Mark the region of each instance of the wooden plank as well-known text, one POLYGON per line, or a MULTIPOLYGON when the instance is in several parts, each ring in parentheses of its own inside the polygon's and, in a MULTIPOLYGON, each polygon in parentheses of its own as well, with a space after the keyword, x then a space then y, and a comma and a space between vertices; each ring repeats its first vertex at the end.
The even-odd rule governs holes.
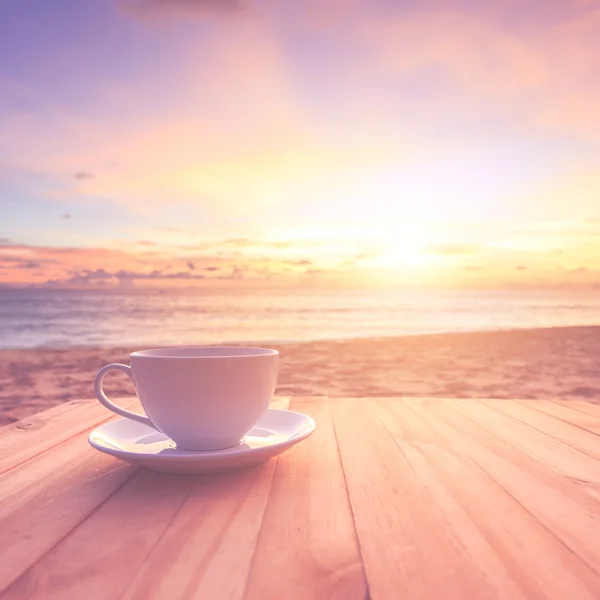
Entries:
POLYGON ((87 400, 72 400, 59 404, 26 417, 24 417, 15 422, 0 426, 0 442, 4 437, 11 432, 32 429, 36 429, 43 425, 48 421, 71 411, 76 407, 83 405, 90 405, 94 402, 90 399, 87 400))
MULTIPOLYGON (((600 501, 600 462, 562 442, 523 422, 514 416, 506 414, 500 409, 505 400, 493 401, 481 401, 455 400, 450 402, 460 411, 470 416, 514 447, 522 451, 540 463, 541 467, 552 477, 557 475, 571 481, 600 501)), ((553 404, 549 402, 536 402, 536 406, 544 404, 553 404)), ((600 436, 597 443, 600 445, 600 436)))
POLYGON ((576 556, 587 565, 588 570, 577 573, 587 586, 600 594, 600 580, 597 567, 600 562, 600 548, 597 543, 600 533, 600 508, 598 502, 586 494, 570 481, 548 471, 538 462, 526 453, 519 450, 457 408, 455 404, 448 401, 426 402, 411 401, 411 405, 419 414, 442 434, 450 429, 454 447, 463 454, 470 457, 550 531, 576 556))
POLYGON ((526 403, 529 407, 553 416, 581 428, 596 434, 600 436, 600 414, 594 415, 580 410, 568 403, 562 403, 551 401, 530 401, 526 403))
POLYGON ((317 398, 313 400, 293 401, 290 408, 311 416, 318 425, 312 436, 293 450, 280 457, 277 464, 244 599, 249 600, 278 600, 282 598, 289 600, 312 598, 349 600, 366 598, 367 590, 355 529, 328 401, 317 398))
MULTIPOLYGON (((277 458, 257 468, 209 477, 200 478, 190 496, 171 523, 126 589, 123 600, 165 598, 192 599, 217 598, 226 600, 242 598, 265 509, 277 458)), ((278 408, 286 408, 286 399, 279 399, 278 408)))
POLYGON ((568 406, 573 409, 578 411, 583 412, 596 417, 600 417, 600 404, 595 403, 583 400, 563 400, 555 399, 554 402, 559 404, 568 406))
POLYGON ((463 546, 453 530, 448 527, 447 518, 423 480, 408 461, 382 423, 372 406, 360 399, 331 400, 333 418, 353 512, 371 599, 408 598, 431 599, 498 598, 493 585, 480 568, 473 568, 474 555, 463 546))
POLYGON ((498 410, 509 415, 555 439, 559 440, 565 444, 595 459, 600 461, 600 436, 587 430, 578 427, 561 419, 530 407, 527 403, 522 403, 511 400, 497 401, 493 406, 498 410))
POLYGON ((214 597, 225 598, 241 597, 249 567, 268 494, 275 460, 257 468, 215 476, 174 476, 141 470, 75 529, 49 551, 7 589, 2 598, 78 599, 84 597, 90 600, 116 598, 214 597))
POLYGON ((0 476, 0 540, 0 591, 4 589, 37 561, 88 516, 107 498, 134 474, 136 467, 95 451, 89 446, 86 435, 82 434, 5 473, 0 476))
POLYGON ((481 570, 493 584, 498 598, 595 598, 594 590, 586 586, 577 575, 578 571, 587 571, 587 567, 553 536, 551 532, 499 485, 469 457, 455 448, 452 428, 436 429, 411 408, 410 402, 380 401, 374 403, 380 417, 405 456, 436 500, 458 540, 471 554, 474 568, 481 570))
MULTIPOLYGON (((85 430, 94 425, 114 418, 111 413, 94 400, 61 405, 2 429, 2 449, 11 452, 11 456, 0 458, 5 471, 0 476, 0 538, 4 542, 0 547, 0 590, 4 589, 73 529, 118 488, 134 474, 136 467, 90 449, 85 430)), ((122 401, 123 405, 136 407, 136 399, 122 401)))
POLYGON ((7 589, 0 597, 4 599, 38 599, 51 600, 87 598, 91 600, 98 598, 118 598, 122 594, 131 578, 141 566, 188 496, 195 482, 191 477, 170 476, 141 469, 123 486, 74 530, 17 579, 7 589))
MULTIPOLYGON (((68 439, 80 433, 85 432, 98 425, 109 420, 119 418, 111 413, 95 399, 82 401, 72 401, 41 412, 12 424, 0 428, 0 474, 42 453, 68 439)), ((144 412, 136 398, 116 399, 117 404, 129 409, 144 412)), ((271 408, 285 408, 289 403, 289 397, 274 397, 271 403, 271 408)))
MULTIPOLYGON (((80 433, 84 432, 101 423, 114 418, 113 414, 95 400, 87 400, 80 402, 70 402, 52 408, 7 426, 0 429, 0 473, 5 472, 80 433)), ((125 407, 131 407, 137 405, 137 400, 130 398, 115 401, 125 407)))
MULTIPOLYGON (((175 598, 183 600, 211 598, 238 599, 242 597, 265 507, 276 459, 256 468, 222 475, 216 475, 198 483, 190 497, 168 528, 156 542, 154 548, 125 589, 122 600, 175 598)), ((124 559, 129 549, 125 545, 119 552, 124 559)), ((94 598, 112 598, 109 593, 94 598)), ((133 574, 128 571, 122 575, 129 577, 133 574)), ((91 555, 88 559, 91 565, 94 559, 91 555)))

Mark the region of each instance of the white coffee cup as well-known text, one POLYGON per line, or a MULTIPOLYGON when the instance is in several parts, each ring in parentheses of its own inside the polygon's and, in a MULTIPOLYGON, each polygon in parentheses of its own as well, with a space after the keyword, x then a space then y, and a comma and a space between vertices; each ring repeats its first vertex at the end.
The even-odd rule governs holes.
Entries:
POLYGON ((268 408, 276 385, 279 354, 277 350, 261 348, 218 347, 197 347, 147 350, 134 352, 130 355, 131 365, 110 364, 100 369, 95 378, 94 387, 98 400, 111 411, 157 429, 173 440, 182 449, 201 451, 225 449, 237 445, 268 408), (132 378, 138 397, 147 415, 138 414, 115 405, 105 394, 102 388, 103 377, 111 370, 123 371, 132 378))

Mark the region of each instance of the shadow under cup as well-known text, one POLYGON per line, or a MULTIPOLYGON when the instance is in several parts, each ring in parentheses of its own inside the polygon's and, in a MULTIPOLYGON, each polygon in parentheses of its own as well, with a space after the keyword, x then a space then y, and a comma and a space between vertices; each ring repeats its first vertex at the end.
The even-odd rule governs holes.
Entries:
MULTIPOLYGON (((131 375, 139 398, 152 426, 164 433, 183 449, 201 451, 218 450, 235 446, 267 410, 274 392, 277 379, 279 354, 276 350, 263 348, 213 347, 197 347, 138 351, 131 354, 131 375)), ((104 374, 101 370, 97 377, 97 394, 99 400, 113 410, 102 399, 101 380, 104 374)))

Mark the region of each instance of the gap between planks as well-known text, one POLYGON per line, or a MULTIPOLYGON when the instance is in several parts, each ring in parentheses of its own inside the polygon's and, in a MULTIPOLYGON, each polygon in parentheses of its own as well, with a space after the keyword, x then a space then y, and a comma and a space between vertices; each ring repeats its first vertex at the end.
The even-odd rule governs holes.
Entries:
MULTIPOLYGON (((61 444, 103 423, 118 418, 95 400, 90 400, 75 404, 69 403, 52 408, 0 429, 0 474, 8 471, 19 465, 31 460, 61 444), (30 426, 23 426, 27 423, 34 423, 30 426)), ((137 404, 137 399, 129 399, 116 401, 126 408, 130 408, 137 404)))
POLYGON ((572 481, 561 476, 548 465, 533 458, 529 452, 516 449, 514 445, 503 440, 499 431, 485 428, 470 415, 464 412, 465 402, 457 400, 438 403, 412 402, 411 406, 442 433, 450 427, 453 432, 453 446, 469 456, 509 494, 551 532, 561 546, 569 549, 573 556, 587 566, 588 571, 582 570, 581 574, 589 582, 585 584, 600 595, 598 567, 600 556, 596 541, 600 533, 598 501, 590 497, 572 481))
MULTIPOLYGON (((503 463, 465 438, 458 421, 438 420, 438 413, 445 414, 449 408, 444 401, 410 401, 410 411, 403 401, 375 400, 370 401, 346 400, 335 403, 333 411, 360 543, 372 598, 390 598, 400 588, 407 597, 432 598, 445 597, 560 598, 575 592, 578 598, 596 598, 600 589, 598 574, 590 567, 597 553, 590 542, 594 535, 585 528, 590 525, 577 507, 564 498, 554 495, 559 511, 566 507, 574 513, 575 537, 561 523, 556 512, 527 500, 533 489, 522 475, 511 487, 498 469, 503 463), (377 405, 386 404, 402 411, 400 420, 383 422, 377 405), (474 487, 488 499, 480 502, 462 486, 474 487), (396 439, 390 432, 390 423, 401 428, 396 439), (424 439, 405 437, 402 431, 411 431, 424 439), (532 567, 532 573, 523 572, 523 564, 532 567), (448 521, 455 523, 452 532, 446 529, 448 521), (510 566, 510 576, 506 576, 506 565, 510 566), (420 430, 416 424, 425 418, 420 430), (498 542, 505 550, 498 553, 498 542), (394 452, 395 441, 401 444, 394 452), (486 454, 482 464, 479 455, 486 454), (374 403, 370 410, 364 405, 374 403), (541 520, 536 508, 541 508, 541 520)), ((476 425, 478 442, 488 441, 484 431, 476 425)))
MULTIPOLYGON (((80 431, 56 445, 50 447, 31 457, 0 476, 0 484, 12 493, 0 500, 0 528, 5 530, 1 538, 9 545, 0 550, 0 557, 5 554, 0 563, 0 590, 4 589, 27 570, 32 568, 85 521, 90 518, 135 475, 137 467, 98 452, 89 447, 86 436, 80 431), (50 518, 48 513, 54 507, 56 515, 50 518), (34 539, 30 535, 31 530, 37 531, 34 539), (92 479, 86 478, 89 473, 93 475, 92 479)), ((285 408, 289 402, 289 397, 276 397, 270 405, 275 408, 285 408)), ((50 408, 52 419, 58 419, 65 408, 61 412, 50 408)), ((70 417, 80 416, 80 411, 71 410, 70 417)), ((90 423, 88 419, 83 430, 89 429, 90 423)), ((134 398, 128 405, 137 404, 134 398)), ((37 429, 31 432, 41 432, 37 429)))
MULTIPOLYGON (((103 502, 8 588, 2 597, 75 598, 92 589, 97 591, 96 597, 113 598, 125 593, 127 597, 143 597, 144 579, 135 579, 140 569, 149 569, 148 573, 156 575, 161 571, 149 568, 167 557, 172 563, 173 537, 186 540, 186 547, 195 542, 187 555, 196 556, 204 549, 203 561, 211 567, 207 581, 213 590, 239 592, 231 572, 237 572, 252 544, 243 544, 235 533, 224 535, 222 528, 240 500, 239 491, 240 480, 250 494, 243 504, 242 515, 237 520, 235 530, 250 542, 262 520, 261 504, 266 502, 276 459, 258 468, 214 477, 174 477, 142 470, 103 502), (205 526, 195 537, 189 527, 198 521, 197 505, 203 503, 206 515, 205 526), (131 545, 123 545, 123 538, 142 537, 132 560, 131 545), (154 490, 151 507, 147 505, 149 488, 154 490), (107 580, 106 572, 112 572, 107 580), (169 485, 160 484, 169 480, 169 485)), ((288 398, 277 398, 272 405, 283 409, 287 403, 288 398)), ((173 563, 174 575, 184 562, 173 563)))
POLYGON ((364 600, 368 592, 338 446, 328 400, 320 398, 307 401, 292 401, 290 409, 301 411, 315 419, 318 427, 309 439, 296 447, 295 451, 282 454, 277 463, 265 512, 244 596, 245 600, 318 598, 332 600, 364 600))

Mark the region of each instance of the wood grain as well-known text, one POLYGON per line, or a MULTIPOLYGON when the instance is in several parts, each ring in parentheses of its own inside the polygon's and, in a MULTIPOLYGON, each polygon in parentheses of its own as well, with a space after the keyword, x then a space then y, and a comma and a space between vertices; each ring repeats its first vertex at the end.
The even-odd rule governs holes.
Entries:
POLYGON ((485 429, 478 422, 456 408, 462 401, 431 401, 425 402, 411 401, 410 405, 440 432, 451 430, 452 441, 455 449, 473 460, 508 493, 549 530, 572 554, 575 559, 568 564, 591 591, 600 596, 600 581, 597 569, 600 559, 600 549, 597 543, 600 532, 598 502, 585 493, 572 482, 561 477, 525 452, 519 450, 490 430, 485 429))
POLYGON ((307 598, 329 600, 365 599, 367 591, 354 525, 328 402, 325 398, 292 401, 290 409, 310 415, 318 425, 310 438, 278 459, 268 503, 259 537, 245 596, 247 600, 278 600, 283 597, 290 600, 307 598))
MULTIPOLYGON (((156 544, 126 588, 123 599, 136 600, 175 598, 182 600, 212 598, 230 600, 242 598, 256 542, 268 496, 276 458, 255 468, 237 472, 205 477, 203 481, 198 481, 189 497, 156 544)), ((127 549, 123 548, 120 554, 125 554, 127 549)))
POLYGON ((494 403, 496 409, 540 431, 549 437, 556 439, 573 448, 595 459, 600 461, 600 437, 594 433, 539 410, 534 409, 525 402, 519 402, 511 400, 494 403))
POLYGON ((564 403, 543 401, 541 402, 528 402, 527 405, 534 409, 548 414, 586 430, 594 433, 600 436, 600 413, 594 414, 582 411, 569 403, 564 403))
POLYGON ((583 400, 562 400, 556 399, 552 401, 555 403, 565 405, 575 410, 579 410, 580 411, 596 417, 600 417, 600 406, 599 404, 583 400))
MULTIPOLYGON (((111 413, 95 399, 82 401, 72 401, 52 408, 12 424, 0 428, 0 474, 7 471, 24 462, 81 433, 86 432, 102 423, 119 418, 111 413)), ((115 399, 116 403, 128 409, 143 412, 137 398, 115 399)), ((282 408, 289 404, 289 397, 274 397, 271 403, 271 408, 282 408)))
MULTIPOLYGON (((249 470, 210 476, 173 476, 141 470, 88 447, 86 430, 113 417, 94 401, 63 405, 0 431, 0 599, 178 600, 221 599, 232 600, 405 598, 430 599, 562 599, 593 600, 600 595, 600 408, 583 402, 470 401, 453 399, 353 399, 295 398, 289 408, 313 415, 318 429, 310 438, 276 459, 249 470)), ((287 408, 289 397, 273 399, 272 408, 287 408)))
POLYGON ((32 460, 18 466, 0 476, 0 540, 0 591, 4 589, 57 544, 107 498, 134 474, 136 467, 92 450, 84 434, 62 443, 32 460))
POLYGON ((463 413, 469 415, 492 433, 537 461, 551 477, 559 476, 576 484, 593 495, 596 500, 600 500, 600 462, 562 442, 525 423, 513 415, 506 414, 500 406, 505 400, 480 402, 460 401, 455 401, 451 403, 463 413))
MULTIPOLYGON (((114 418, 113 414, 104 407, 96 400, 88 400, 80 402, 76 401, 66 403, 52 408, 12 424, 0 428, 0 473, 5 472, 63 442, 104 422, 114 418)), ((129 408, 137 404, 137 399, 116 399, 119 405, 129 408)))
POLYGON ((558 598, 571 597, 592 599, 596 596, 577 574, 577 569, 585 571, 587 567, 580 562, 573 568, 574 557, 570 551, 543 525, 454 443, 454 429, 444 426, 434 427, 413 410, 410 402, 379 401, 376 408, 384 424, 445 515, 447 526, 452 529, 459 542, 472 557, 473 568, 480 570, 493 585, 498 598, 558 598))
MULTIPOLYGON (((103 494, 84 477, 83 471, 89 475, 94 473, 90 460, 107 461, 130 476, 134 468, 111 457, 107 457, 89 448, 85 436, 80 436, 74 441, 55 448, 23 466, 21 487, 26 487, 26 482, 44 472, 44 461, 59 468, 62 460, 68 463, 77 457, 86 457, 69 477, 58 470, 59 480, 56 487, 63 493, 57 500, 67 501, 62 523, 75 528, 48 550, 26 571, 13 572, 16 579, 1 598, 78 598, 84 596, 91 598, 113 598, 127 589, 146 559, 164 537, 168 541, 167 531, 183 507, 188 497, 195 491, 195 496, 206 496, 204 503, 212 507, 215 500, 213 493, 219 487, 209 478, 171 476, 142 470, 128 482, 86 519, 85 505, 72 487, 75 482, 87 494, 88 502, 99 504, 119 485, 106 485, 103 494), (111 573, 110 581, 104 581, 107 572, 111 573), (87 452, 83 451, 82 445, 87 446, 87 452), (77 502, 75 514, 71 512, 77 502)), ((221 493, 222 498, 235 498, 231 487, 236 479, 230 474, 221 476, 227 486, 221 493)), ((276 407, 283 408, 289 402, 285 397, 275 401, 276 407)), ((40 514, 24 506, 24 514, 40 514)), ((246 526, 246 519, 240 519, 239 530, 246 526)), ((46 528, 56 537, 55 525, 46 528)), ((184 527, 179 534, 188 536, 190 531, 184 527)), ((156 556, 161 556, 159 548, 150 564, 155 565, 156 556)), ((264 506, 268 492, 268 484, 264 491, 264 506)), ((230 553, 224 553, 225 560, 230 561, 230 553)), ((229 516, 224 506, 220 505, 225 516, 229 516)), ((135 594, 135 584, 128 593, 135 594)), ((233 547, 233 540, 229 539, 229 548, 233 547)), ((224 533, 217 527, 215 534, 224 533)), ((187 508, 182 514, 184 519, 188 512, 187 508)), ((217 522, 213 517, 210 521, 211 525, 217 522)), ((197 546, 190 551, 196 554, 197 546)), ((46 539, 52 537, 46 532, 46 539)), ((162 566, 170 561, 165 559, 162 566)))
POLYGON ((194 478, 161 474, 142 469, 94 512, 14 582, 0 597, 4 599, 52 600, 99 599, 112 599, 120 597, 135 574, 140 568, 158 541, 167 529, 193 488, 194 478))
MULTIPOLYGON (((237 472, 199 478, 192 492, 127 588, 124 598, 131 600, 135 599, 166 598, 194 599, 217 598, 225 600, 242 598, 265 508, 277 459, 255 468, 237 472)), ((290 401, 282 397, 277 403, 277 408, 285 408, 290 401)))
POLYGON ((462 600, 466 598, 486 599, 498 597, 492 581, 488 580, 483 570, 474 564, 478 560, 462 544, 433 495, 385 428, 369 401, 349 400, 331 401, 332 412, 352 507, 371 599, 404 598, 462 600))

